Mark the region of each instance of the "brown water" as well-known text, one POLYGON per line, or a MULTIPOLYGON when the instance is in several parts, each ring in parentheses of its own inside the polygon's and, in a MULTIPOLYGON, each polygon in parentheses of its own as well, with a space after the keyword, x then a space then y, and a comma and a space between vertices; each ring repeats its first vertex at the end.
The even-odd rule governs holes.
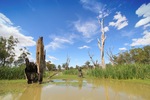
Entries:
POLYGON ((81 79, 77 80, 53 80, 44 84, 41 85, 37 84, 25 85, 21 87, 19 87, 21 89, 13 93, 13 91, 15 91, 17 87, 16 88, 12 87, 11 91, 7 91, 7 93, 1 94, 2 89, 0 89, 0 100, 150 100, 150 85, 141 84, 139 83, 129 82, 110 80, 96 80, 98 79, 90 80, 84 80, 81 79))

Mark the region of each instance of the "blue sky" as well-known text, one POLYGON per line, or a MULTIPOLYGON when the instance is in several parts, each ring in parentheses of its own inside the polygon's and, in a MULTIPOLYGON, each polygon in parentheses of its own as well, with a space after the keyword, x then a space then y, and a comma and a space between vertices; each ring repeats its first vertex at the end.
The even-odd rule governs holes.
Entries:
POLYGON ((46 60, 49 61, 57 65, 61 65, 66 62, 67 56, 71 59, 70 66, 80 65, 84 65, 86 61, 91 61, 88 55, 88 51, 92 55, 94 60, 98 60, 100 64, 100 51, 97 44, 97 38, 100 38, 101 32, 99 23, 97 17, 104 18, 104 23, 106 35, 105 49, 105 62, 109 64, 109 59, 106 53, 110 48, 114 48, 112 50, 113 54, 117 54, 122 51, 131 49, 132 46, 137 47, 141 47, 146 45, 150 45, 150 0, 88 0, 0 0, 0 36, 3 36, 7 38, 11 35, 19 39, 20 42, 16 48, 17 56, 20 53, 18 49, 22 47, 27 47, 31 53, 30 57, 29 55, 30 60, 35 61, 36 42, 40 36, 43 36, 46 53, 46 60))

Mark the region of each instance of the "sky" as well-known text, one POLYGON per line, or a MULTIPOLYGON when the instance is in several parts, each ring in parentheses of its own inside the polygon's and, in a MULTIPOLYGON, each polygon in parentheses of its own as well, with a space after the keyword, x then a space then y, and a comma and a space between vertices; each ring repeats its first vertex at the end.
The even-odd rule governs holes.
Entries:
POLYGON ((110 48, 115 56, 116 55, 121 52, 129 50, 133 47, 142 47, 150 44, 150 0, 0 0, 0 36, 7 38, 12 35, 16 38, 18 38, 19 42, 15 50, 17 57, 20 53, 19 48, 26 47, 31 54, 28 58, 32 61, 35 61, 36 53, 36 43, 38 38, 42 36, 46 52, 46 61, 50 61, 56 65, 61 65, 66 62, 67 57, 70 58, 70 66, 84 65, 86 61, 90 61, 90 56, 89 58, 88 52, 93 56, 93 60, 100 62, 100 51, 98 47, 97 39, 101 39, 101 32, 100 25, 98 19, 104 19, 104 29, 106 37, 105 46, 105 62, 109 64, 109 58, 106 53, 110 48))

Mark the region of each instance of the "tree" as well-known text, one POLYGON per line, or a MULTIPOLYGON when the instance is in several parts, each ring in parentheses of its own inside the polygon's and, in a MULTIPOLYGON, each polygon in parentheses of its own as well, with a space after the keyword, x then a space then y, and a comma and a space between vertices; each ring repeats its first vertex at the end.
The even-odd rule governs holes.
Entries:
POLYGON ((49 71, 55 71, 56 69, 56 65, 51 63, 51 61, 47 61, 49 62, 46 62, 46 65, 49 71))
POLYGON ((58 65, 58 70, 61 71, 61 65, 58 65))
POLYGON ((98 39, 98 46, 100 50, 101 54, 101 64, 102 68, 105 68, 105 64, 104 55, 104 47, 106 38, 104 28, 104 19, 102 18, 101 20, 98 18, 99 23, 101 27, 101 32, 102 32, 101 36, 101 40, 98 39))
POLYGON ((66 64, 67 63, 63 63, 62 65, 62 69, 63 67, 65 70, 66 64))
POLYGON ((113 54, 111 49, 109 47, 109 51, 107 51, 107 54, 111 63, 112 67, 115 63, 115 58, 113 54))
POLYGON ((86 60, 85 65, 89 68, 90 63, 91 62, 87 61, 86 60))
POLYGON ((65 65, 65 70, 69 70, 69 67, 70 59, 67 55, 67 57, 65 65))
POLYGON ((126 64, 139 63, 146 64, 150 64, 150 46, 146 46, 142 48, 132 48, 131 50, 119 53, 117 56, 115 54, 113 57, 115 63, 118 64, 126 64))
POLYGON ((99 66, 98 64, 98 60, 96 60, 96 63, 93 59, 93 56, 95 55, 92 55, 88 52, 90 58, 93 64, 94 69, 99 66))
POLYGON ((19 39, 17 39, 12 36, 11 35, 8 39, 1 37, 0 38, 0 47, 1 45, 0 54, 0 65, 4 66, 7 65, 11 65, 15 59, 14 60, 15 54, 15 50, 14 52, 15 48, 15 47, 19 41, 17 40, 19 39))
POLYGON ((30 56, 30 54, 26 47, 22 48, 20 48, 20 52, 22 52, 16 61, 14 61, 14 64, 17 66, 22 64, 23 62, 24 64, 24 60, 29 54, 30 56))
POLYGON ((77 69, 81 66, 76 65, 76 69, 77 69))

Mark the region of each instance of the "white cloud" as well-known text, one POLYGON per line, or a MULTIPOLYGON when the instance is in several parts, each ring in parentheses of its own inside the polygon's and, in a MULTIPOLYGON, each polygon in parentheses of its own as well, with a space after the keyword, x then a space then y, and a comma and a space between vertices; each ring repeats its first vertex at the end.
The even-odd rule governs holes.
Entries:
POLYGON ((146 31, 143 32, 143 35, 145 35, 141 38, 136 39, 132 39, 133 42, 131 42, 133 43, 129 45, 134 46, 146 45, 150 45, 150 32, 146 30, 146 31))
MULTIPOLYGON (((18 26, 14 26, 10 19, 4 15, 5 14, 0 13, 0 36, 1 36, 7 39, 11 36, 13 36, 13 37, 18 39, 19 42, 15 48, 15 51, 16 55, 15 59, 17 59, 17 58, 21 53, 19 49, 23 47, 34 46, 36 45, 36 43, 33 39, 33 37, 29 36, 22 35, 24 34, 21 32, 21 28, 18 26)), ((33 57, 29 56, 29 58, 33 60, 33 57)))
POLYGON ((47 45, 45 46, 46 50, 50 49, 55 50, 59 48, 64 48, 65 46, 65 44, 73 44, 73 38, 75 38, 75 35, 72 34, 66 37, 54 36, 51 37, 52 41, 47 45))
POLYGON ((107 32, 109 31, 109 29, 106 25, 106 27, 104 27, 104 31, 107 32))
POLYGON ((88 43, 89 43, 95 39, 89 39, 85 42, 88 43))
POLYGON ((110 21, 109 26, 113 26, 117 28, 119 30, 123 28, 128 25, 128 22, 126 17, 121 15, 121 13, 120 12, 116 12, 116 14, 113 19, 114 20, 116 20, 116 22, 111 22, 110 21))
POLYGON ((49 60, 57 60, 59 59, 53 56, 48 55, 50 56, 47 57, 51 59, 49 60))
POLYGON ((83 37, 86 38, 90 38, 94 35, 98 33, 98 27, 99 29, 98 23, 95 22, 97 21, 90 21, 82 22, 79 20, 75 22, 74 25, 75 29, 79 32, 82 33, 83 37))
POLYGON ((80 0, 81 4, 82 2, 83 8, 84 8, 93 12, 98 13, 99 13, 99 10, 100 12, 103 8, 103 4, 94 0, 80 0))
POLYGON ((87 49, 91 47, 85 45, 77 48, 81 49, 87 49))
POLYGON ((127 46, 130 44, 128 43, 123 44, 126 46, 127 46))
POLYGON ((4 14, 0 13, 0 36, 2 36, 6 38, 9 38, 10 36, 14 36, 13 37, 18 39, 19 41, 19 46, 33 46, 37 43, 33 40, 33 37, 29 36, 27 36, 23 35, 20 31, 20 27, 13 26, 13 24, 10 20, 10 19, 5 16, 4 14))
POLYGON ((80 0, 80 1, 83 6, 83 8, 84 8, 91 11, 95 13, 99 13, 99 17, 98 15, 99 18, 103 18, 109 15, 109 11, 106 9, 106 5, 102 4, 102 3, 95 0, 80 0))
POLYGON ((143 16, 143 19, 139 20, 136 24, 135 27, 137 27, 145 25, 149 23, 150 21, 150 3, 146 4, 148 5, 144 4, 141 6, 136 10, 136 14, 140 17, 143 16))
POLYGON ((12 25, 14 24, 10 21, 11 20, 4 15, 5 14, 0 13, 0 24, 12 25))
POLYGON ((119 48, 120 51, 124 51, 127 50, 124 46, 123 48, 119 48))
POLYGON ((134 35, 136 32, 135 30, 132 30, 128 31, 123 31, 121 32, 122 36, 126 37, 124 36, 129 37, 130 37, 134 35))
POLYGON ((136 27, 138 27, 143 26, 144 32, 143 33, 143 37, 135 39, 132 39, 132 43, 129 45, 134 46, 141 46, 150 45, 150 31, 148 30, 144 30, 147 29, 148 26, 149 28, 150 24, 150 11, 149 13, 150 9, 150 3, 146 4, 148 5, 145 4, 141 5, 136 11, 136 15, 137 13, 138 17, 142 17, 140 16, 144 17, 138 21, 135 26, 136 27))
POLYGON ((147 29, 145 28, 150 27, 150 24, 146 24, 145 26, 144 24, 144 29, 147 29))

